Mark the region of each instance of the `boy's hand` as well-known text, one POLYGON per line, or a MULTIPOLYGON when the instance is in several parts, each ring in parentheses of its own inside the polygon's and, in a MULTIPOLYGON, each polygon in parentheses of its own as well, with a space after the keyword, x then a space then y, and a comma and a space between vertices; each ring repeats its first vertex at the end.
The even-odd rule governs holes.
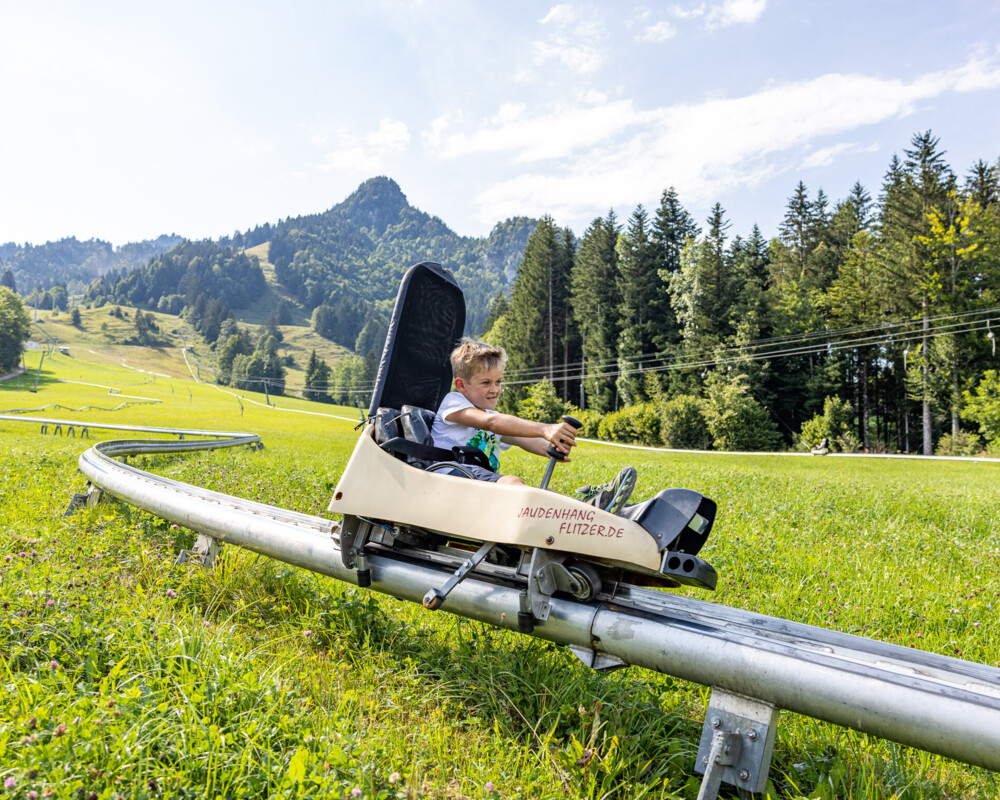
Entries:
POLYGON ((576 429, 564 421, 545 425, 545 429, 543 437, 563 455, 568 455, 572 447, 576 446, 576 429))

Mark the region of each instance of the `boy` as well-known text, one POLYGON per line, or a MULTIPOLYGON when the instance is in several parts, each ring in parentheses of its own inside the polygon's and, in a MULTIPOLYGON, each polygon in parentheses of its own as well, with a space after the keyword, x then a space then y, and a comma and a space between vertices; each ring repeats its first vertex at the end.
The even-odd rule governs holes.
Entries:
MULTIPOLYGON (((437 411, 432 428, 432 434, 435 446, 447 449, 457 446, 469 445, 481 449, 490 461, 493 471, 473 465, 462 465, 476 479, 511 485, 525 485, 518 476, 499 474, 499 450, 508 449, 513 443, 532 453, 545 456, 549 443, 567 460, 571 448, 575 446, 576 429, 565 422, 546 424, 496 412, 507 357, 504 350, 466 337, 450 356, 456 390, 446 395, 437 411)), ((626 467, 610 484, 594 489, 586 487, 584 501, 617 514, 625 504, 634 487, 636 475, 634 468, 626 467)))

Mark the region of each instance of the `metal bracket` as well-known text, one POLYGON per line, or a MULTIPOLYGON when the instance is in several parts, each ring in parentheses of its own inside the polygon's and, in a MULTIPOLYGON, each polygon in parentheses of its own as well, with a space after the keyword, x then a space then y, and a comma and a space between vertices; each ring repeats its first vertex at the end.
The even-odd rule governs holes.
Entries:
POLYGON ((739 733, 719 730, 713 733, 709 752, 705 759, 705 775, 701 785, 697 800, 715 800, 717 796, 726 769, 730 769, 738 764, 742 743, 742 739, 739 733))
POLYGON ((88 483, 84 492, 80 493, 74 493, 63 516, 66 517, 71 515, 77 510, 82 508, 95 506, 99 501, 101 493, 100 488, 88 483))
POLYGON ((356 516, 345 515, 341 524, 339 541, 343 565, 349 569, 355 568, 358 556, 363 552, 364 545, 373 526, 369 523, 356 516))
POLYGON ((589 648, 575 645, 571 645, 567 648, 582 661, 585 665, 598 672, 609 672, 629 666, 628 663, 614 656, 589 648))
POLYGON ((355 516, 345 515, 340 526, 340 544, 342 563, 349 569, 356 569, 358 587, 366 588, 371 585, 371 571, 364 551, 365 545, 375 528, 371 522, 355 516))
POLYGON ((200 534, 191 550, 181 550, 174 563, 175 567, 188 562, 195 563, 207 569, 211 569, 221 551, 223 543, 205 534, 200 534))
MULTIPOLYGON (((530 610, 536 621, 542 622, 548 619, 551 608, 551 597, 553 592, 563 587, 563 575, 566 571, 562 564, 568 557, 567 553, 546 551, 536 546, 531 552, 527 573, 528 583, 528 595, 530 602, 530 610)), ((572 581, 572 576, 566 575, 572 581)))
POLYGON ((494 543, 486 542, 471 556, 465 560, 441 588, 430 588, 423 598, 423 606, 429 610, 436 610, 440 608, 446 597, 458 584, 462 582, 471 571, 483 561, 491 550, 495 547, 494 543))
POLYGON ((777 728, 778 709, 769 703, 716 688, 712 690, 694 771, 705 774, 698 800, 715 800, 722 780, 745 791, 760 793, 766 789, 767 781, 777 728))

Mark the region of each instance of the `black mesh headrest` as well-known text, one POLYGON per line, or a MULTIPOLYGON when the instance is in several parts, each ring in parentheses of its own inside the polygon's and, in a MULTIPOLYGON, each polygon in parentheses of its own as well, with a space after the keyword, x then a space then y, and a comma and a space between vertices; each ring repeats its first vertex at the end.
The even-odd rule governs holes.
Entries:
POLYGON ((373 417, 380 406, 400 409, 404 404, 435 410, 451 387, 452 377, 449 356, 461 338, 465 323, 465 297, 452 274, 435 262, 423 262, 410 268, 402 279, 392 315, 369 409, 369 417, 373 417))

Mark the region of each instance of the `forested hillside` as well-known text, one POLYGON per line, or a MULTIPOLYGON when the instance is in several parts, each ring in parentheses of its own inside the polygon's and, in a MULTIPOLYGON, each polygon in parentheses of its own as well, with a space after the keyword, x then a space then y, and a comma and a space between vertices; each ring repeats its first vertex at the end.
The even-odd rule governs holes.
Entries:
MULTIPOLYGON (((89 304, 118 304, 183 315, 214 348, 220 369, 216 378, 224 383, 234 381, 243 387, 277 390, 282 380, 279 350, 282 341, 279 326, 292 324, 292 309, 309 320, 319 335, 358 354, 333 367, 317 361, 308 392, 317 399, 356 399, 358 382, 371 380, 399 282, 406 269, 420 261, 439 261, 454 273, 465 291, 468 308, 467 331, 477 335, 486 321, 494 297, 501 296, 515 274, 525 246, 537 222, 523 217, 497 224, 488 238, 460 237, 439 220, 411 206, 397 184, 388 178, 374 178, 361 185, 349 198, 324 213, 269 223, 219 241, 183 242, 135 270, 113 270, 91 281, 83 297, 89 304), (241 311, 251 318, 260 314, 262 302, 274 302, 263 333, 256 341, 235 322, 241 311), (273 273, 269 289, 258 256, 273 273)), ((54 289, 48 303, 64 309, 67 301, 64 291, 54 289)))
POLYGON ((554 396, 603 415, 603 435, 676 446, 760 450, 788 444, 817 445, 825 438, 833 450, 978 453, 987 442, 1000 449, 1000 392, 994 334, 1000 322, 1000 202, 998 165, 978 160, 960 177, 946 161, 938 140, 930 132, 915 135, 901 156, 893 156, 876 195, 857 183, 847 197, 834 201, 799 182, 789 199, 778 236, 768 241, 758 229, 734 233, 721 205, 716 203, 702 229, 684 208, 671 187, 651 214, 640 205, 628 219, 595 218, 580 240, 548 218, 542 220, 527 245, 508 308, 495 320, 488 338, 504 345, 511 355, 503 406, 523 413, 552 412, 554 396), (553 385, 531 386, 543 378, 553 385))
POLYGON ((47 290, 59 284, 70 293, 78 293, 95 278, 113 270, 127 270, 140 266, 183 241, 182 237, 171 234, 148 240, 126 244, 116 248, 111 243, 97 239, 81 241, 71 237, 39 245, 10 243, 0 244, 0 273, 9 275, 19 293, 27 297, 37 290, 47 290))
MULTIPOLYGON (((464 289, 468 306, 468 331, 478 333, 486 319, 490 301, 511 277, 536 221, 525 218, 512 219, 497 225, 488 238, 462 237, 450 230, 441 220, 411 206, 395 181, 381 177, 367 180, 349 198, 324 213, 285 220, 270 230, 270 260, 274 265, 277 278, 294 299, 310 310, 323 305, 333 308, 355 308, 362 323, 373 307, 388 311, 405 269, 421 261, 437 261, 454 273, 464 289)), ((352 330, 355 337, 360 331, 360 325, 352 330)), ((353 340, 348 331, 343 335, 353 340)))
POLYGON ((311 317, 318 333, 353 350, 367 322, 374 320, 375 328, 383 328, 404 270, 421 261, 437 261, 452 271, 464 288, 468 306, 468 331, 478 334, 485 323, 491 302, 512 281, 526 243, 537 222, 520 216, 497 224, 488 238, 462 237, 450 230, 441 220, 411 206, 397 184, 385 177, 367 180, 351 196, 326 212, 265 224, 217 242, 184 243, 133 271, 113 271, 92 282, 85 293, 89 301, 122 303, 176 313, 193 307, 201 293, 207 301, 220 300, 229 310, 248 307, 264 288, 263 279, 242 254, 243 249, 269 242, 268 255, 281 290, 311 317))

